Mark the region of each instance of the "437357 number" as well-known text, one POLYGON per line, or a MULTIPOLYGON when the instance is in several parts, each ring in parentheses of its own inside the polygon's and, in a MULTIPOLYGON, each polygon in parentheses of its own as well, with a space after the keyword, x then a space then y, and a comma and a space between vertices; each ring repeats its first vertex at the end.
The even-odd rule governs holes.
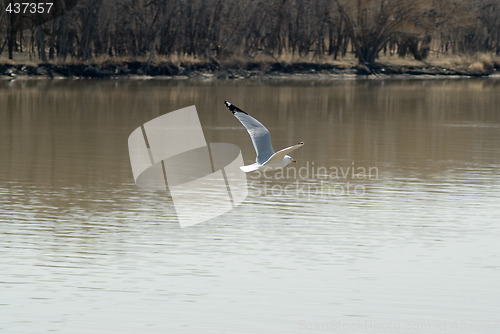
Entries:
POLYGON ((16 2, 14 3, 9 3, 6 8, 5 11, 9 13, 19 14, 20 13, 27 14, 25 13, 35 14, 50 13, 53 3, 48 2, 46 3, 34 3, 24 2, 20 3, 16 2))

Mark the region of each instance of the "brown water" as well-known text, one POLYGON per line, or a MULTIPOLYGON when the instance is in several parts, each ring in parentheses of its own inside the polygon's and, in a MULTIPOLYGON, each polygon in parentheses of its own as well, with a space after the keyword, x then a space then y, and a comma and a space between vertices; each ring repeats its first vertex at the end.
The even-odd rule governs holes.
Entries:
POLYGON ((493 333, 499 333, 500 293, 500 79, 470 79, 464 80, 244 81, 0 81, 0 333, 493 333), (173 110, 196 104, 207 141, 238 144, 248 164, 255 156, 247 133, 222 103, 227 99, 256 117, 270 129, 275 150, 304 140, 305 146, 292 155, 299 162, 282 174, 249 176, 250 193, 244 204, 206 223, 180 230, 169 194, 140 190, 133 183, 127 148, 127 136, 142 123, 173 110))

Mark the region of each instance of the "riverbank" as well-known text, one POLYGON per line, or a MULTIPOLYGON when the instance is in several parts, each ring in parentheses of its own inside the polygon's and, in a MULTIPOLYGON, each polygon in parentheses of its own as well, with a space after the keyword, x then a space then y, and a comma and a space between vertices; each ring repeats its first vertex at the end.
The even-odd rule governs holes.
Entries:
POLYGON ((371 66, 357 64, 354 59, 344 59, 340 61, 316 61, 307 59, 291 60, 279 60, 238 61, 220 62, 215 60, 205 61, 180 61, 162 60, 151 62, 144 60, 124 60, 110 59, 80 63, 40 63, 0 60, 0 78, 7 80, 14 78, 83 78, 87 79, 142 78, 206 78, 229 79, 252 78, 308 77, 381 76, 426 76, 437 77, 446 76, 481 77, 488 76, 500 71, 500 60, 489 57, 471 59, 443 57, 438 61, 434 60, 423 62, 393 57, 382 57, 379 62, 371 66))

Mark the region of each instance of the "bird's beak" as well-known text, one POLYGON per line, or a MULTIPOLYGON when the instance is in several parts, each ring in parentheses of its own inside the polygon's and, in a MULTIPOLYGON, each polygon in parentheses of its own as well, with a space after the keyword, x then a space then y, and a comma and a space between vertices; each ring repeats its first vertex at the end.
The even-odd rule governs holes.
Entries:
POLYGON ((292 160, 293 163, 296 163, 296 160, 292 160))

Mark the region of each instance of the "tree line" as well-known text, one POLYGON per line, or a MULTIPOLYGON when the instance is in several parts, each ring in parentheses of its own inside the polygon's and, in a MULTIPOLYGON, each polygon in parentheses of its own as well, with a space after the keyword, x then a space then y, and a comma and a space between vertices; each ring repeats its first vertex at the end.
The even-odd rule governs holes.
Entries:
POLYGON ((156 56, 193 56, 201 59, 222 61, 239 57, 248 61, 258 55, 265 55, 276 59, 285 54, 304 56, 340 58, 352 51, 360 63, 373 64, 381 53, 408 55, 420 60, 425 59, 432 49, 444 53, 458 53, 462 54, 484 52, 500 54, 500 1, 496 0, 230 0, 59 0, 58 14, 51 18, 35 16, 23 21, 19 15, 5 12, 6 5, 12 0, 3 0, 4 5, 0 18, 0 54, 6 52, 11 59, 16 52, 28 53, 32 58, 43 61, 77 59, 85 61, 101 56, 116 57, 146 57, 150 62, 156 56))

